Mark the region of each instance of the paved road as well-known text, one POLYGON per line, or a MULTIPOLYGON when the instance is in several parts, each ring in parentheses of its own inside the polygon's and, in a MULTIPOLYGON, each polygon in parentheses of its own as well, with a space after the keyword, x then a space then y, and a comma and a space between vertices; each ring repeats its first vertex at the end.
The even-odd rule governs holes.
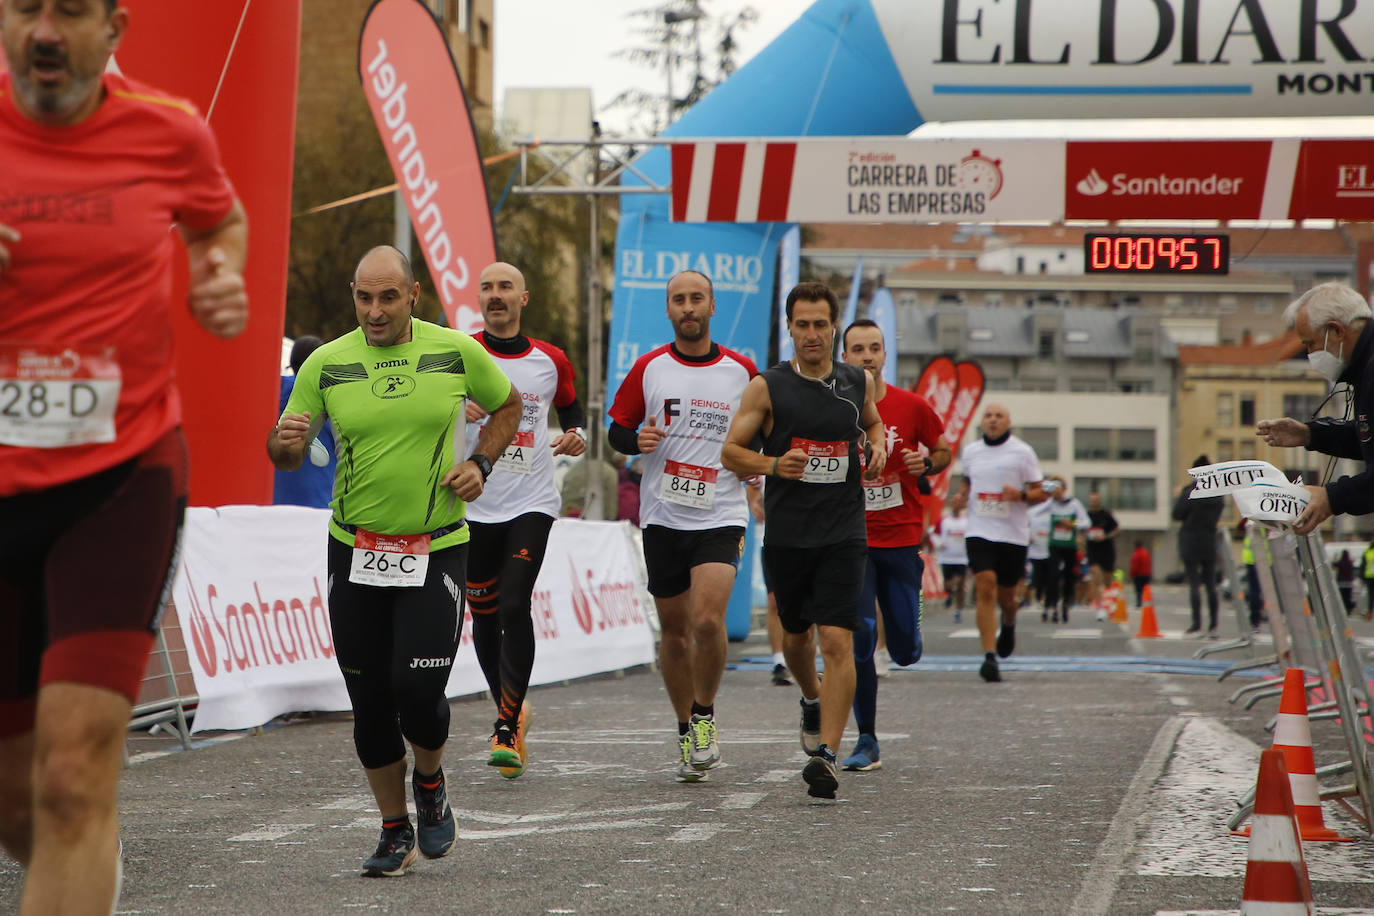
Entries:
MULTIPOLYGON (((675 728, 658 674, 644 670, 534 690, 531 770, 519 780, 505 781, 483 763, 492 714, 488 700, 455 701, 447 769, 461 840, 448 859, 421 862, 405 879, 362 879, 357 868, 374 844, 379 822, 353 754, 348 716, 328 715, 279 724, 260 735, 210 734, 191 752, 175 751, 165 737, 133 736, 120 800, 127 873, 119 913, 134 914, 536 913, 780 913, 1145 914, 1239 910, 1247 842, 1225 834, 1234 797, 1251 785, 1274 700, 1245 712, 1226 700, 1243 679, 1216 680, 1215 668, 1190 660, 1199 644, 1179 637, 1186 623, 1180 591, 1164 587, 1158 599, 1163 640, 1134 641, 1127 630, 1083 615, 1066 627, 1024 619, 1017 656, 998 686, 979 681, 973 629, 934 607, 927 616, 927 659, 882 681, 879 716, 884 768, 869 774, 842 774, 838 803, 813 803, 802 784, 796 689, 770 686, 762 636, 735 645, 717 706, 726 763, 701 785, 679 785, 672 779, 675 728)), ((1374 906, 1374 841, 1306 847, 1317 900, 1323 911, 1374 906)), ((0 864, 0 913, 14 909, 22 873, 9 861, 0 864)), ((1336 758, 1341 739, 1334 724, 1313 723, 1319 764, 1336 758)), ((1327 824, 1354 832, 1354 823, 1328 803, 1327 824)), ((1374 646, 1374 626, 1359 621, 1355 633, 1374 646)))

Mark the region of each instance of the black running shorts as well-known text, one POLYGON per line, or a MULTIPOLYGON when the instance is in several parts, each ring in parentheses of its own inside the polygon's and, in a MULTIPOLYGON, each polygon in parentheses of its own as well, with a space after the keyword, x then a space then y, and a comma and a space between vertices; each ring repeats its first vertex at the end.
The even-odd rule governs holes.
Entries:
POLYGON ((867 558, 866 541, 851 541, 833 545, 814 547, 769 546, 766 542, 762 552, 763 564, 769 572, 782 626, 789 633, 803 633, 813 624, 841 627, 853 631, 858 625, 857 609, 864 581, 867 558))
POLYGON ((995 573, 998 586, 1007 588, 1015 587, 1024 576, 1027 551, 1027 546, 972 537, 965 540, 969 561, 968 566, 969 572, 975 576, 981 572, 991 571, 995 573))
POLYGON ((656 525, 649 525, 642 531, 643 549, 648 575, 648 591, 656 598, 667 598, 682 594, 691 587, 691 568, 708 563, 723 563, 738 568, 742 556, 744 543, 744 529, 742 525, 700 530, 678 530, 656 525))

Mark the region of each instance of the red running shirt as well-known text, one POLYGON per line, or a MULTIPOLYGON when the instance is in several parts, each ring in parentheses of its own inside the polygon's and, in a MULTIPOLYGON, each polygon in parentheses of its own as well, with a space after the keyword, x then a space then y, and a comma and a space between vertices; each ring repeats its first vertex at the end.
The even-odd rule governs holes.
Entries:
POLYGON ((21 241, 10 244, 11 264, 0 276, 0 496, 46 488, 97 473, 140 454, 181 420, 181 404, 173 383, 172 266, 178 251, 173 223, 203 232, 220 224, 231 210, 235 196, 208 126, 190 104, 113 73, 104 75, 105 99, 91 116, 71 127, 47 127, 33 123, 17 110, 8 73, 0 81, 0 222, 20 232, 21 241), (114 424, 102 433, 73 429, 70 414, 99 415, 107 409, 114 424), (103 382, 75 393, 72 379, 103 382), (117 399, 109 382, 118 376, 117 399))
POLYGON ((888 459, 881 479, 874 484, 864 479, 865 511, 869 547, 900 547, 918 545, 922 539, 924 528, 924 510, 915 475, 908 471, 902 458, 903 449, 919 452, 919 445, 932 450, 944 431, 943 423, 923 396, 889 384, 883 397, 876 405, 886 431, 888 459))

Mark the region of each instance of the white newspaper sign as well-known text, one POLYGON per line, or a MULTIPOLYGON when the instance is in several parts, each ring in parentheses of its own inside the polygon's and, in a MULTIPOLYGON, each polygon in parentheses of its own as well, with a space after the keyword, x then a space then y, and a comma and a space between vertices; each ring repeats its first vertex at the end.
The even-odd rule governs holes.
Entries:
MULTIPOLYGON (((328 577, 326 566, 327 510, 286 507, 232 506, 188 509, 180 569, 173 587, 174 610, 186 635, 187 654, 199 699, 192 731, 251 728, 289 711, 337 711, 351 708, 335 656, 328 612, 328 577)), ((531 684, 542 684, 652 662, 655 642, 640 599, 641 581, 626 522, 556 521, 533 597, 536 658, 531 684)), ((471 622, 466 616, 460 646, 448 684, 449 697, 470 694, 488 688, 471 649, 471 622)))
POLYGON ((1196 485, 1190 496, 1191 500, 1232 494, 1249 487, 1261 480, 1282 483, 1287 482, 1282 472, 1266 461, 1258 460, 1242 460, 1218 463, 1189 469, 1196 485))
POLYGON ((1303 486, 1282 481, 1261 480, 1246 488, 1237 490, 1232 493, 1241 514, 1252 521, 1270 528, 1287 531, 1306 508, 1310 499, 1310 492, 1303 486))

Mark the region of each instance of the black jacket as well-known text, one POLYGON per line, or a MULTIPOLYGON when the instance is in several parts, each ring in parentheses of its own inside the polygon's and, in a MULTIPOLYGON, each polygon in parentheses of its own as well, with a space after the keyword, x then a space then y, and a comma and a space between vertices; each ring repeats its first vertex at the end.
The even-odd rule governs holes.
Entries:
POLYGON ((1189 483, 1182 491, 1176 500, 1171 513, 1174 520, 1180 521, 1179 541, 1180 545, 1192 545, 1191 549, 1203 549, 1214 540, 1219 520, 1225 508, 1225 497, 1207 497, 1194 500, 1189 498, 1197 484, 1189 483))
POLYGON ((1354 420, 1316 419, 1307 424, 1310 432, 1308 450, 1343 458, 1364 460, 1366 467, 1361 474, 1343 477, 1325 486, 1333 514, 1365 515, 1374 511, 1374 438, 1371 434, 1371 419, 1374 415, 1374 320, 1367 323, 1354 346, 1347 368, 1338 381, 1349 383, 1353 387, 1354 420))

